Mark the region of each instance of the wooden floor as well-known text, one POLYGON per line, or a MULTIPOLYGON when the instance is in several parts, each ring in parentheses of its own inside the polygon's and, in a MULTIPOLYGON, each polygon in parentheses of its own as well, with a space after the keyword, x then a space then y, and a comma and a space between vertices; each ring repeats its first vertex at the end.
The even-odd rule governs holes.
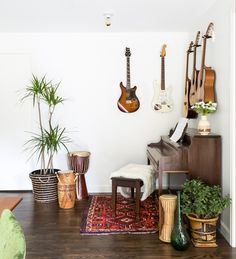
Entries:
MULTIPOLYGON (((192 245, 187 251, 181 252, 174 250, 170 244, 166 244, 159 241, 157 234, 123 235, 110 235, 82 236, 79 231, 82 211, 86 204, 86 202, 77 203, 74 209, 67 210, 59 209, 57 204, 39 204, 34 202, 31 192, 20 193, 23 198, 23 200, 13 211, 16 217, 21 223, 25 233, 27 245, 27 258, 31 259, 58 258, 64 259, 79 258, 117 258, 121 259, 126 258, 163 258, 167 259, 172 258, 222 258, 226 259, 231 258, 236 258, 236 248, 231 248, 225 240, 219 234, 218 239, 219 248, 194 248, 192 245)), ((5 193, 1 192, 0 196, 13 196, 19 193, 5 193)))

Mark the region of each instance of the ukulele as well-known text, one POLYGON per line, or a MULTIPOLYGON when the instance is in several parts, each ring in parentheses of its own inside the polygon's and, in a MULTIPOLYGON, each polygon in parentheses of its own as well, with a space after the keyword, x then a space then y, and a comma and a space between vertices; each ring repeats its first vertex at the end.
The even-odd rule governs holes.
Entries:
POLYGON ((162 112, 168 112, 172 111, 173 107, 173 102, 170 96, 170 88, 166 89, 165 86, 165 63, 166 49, 167 45, 165 43, 162 48, 160 56, 161 58, 161 84, 159 84, 155 79, 154 84, 154 97, 152 102, 152 106, 155 111, 162 112))
POLYGON ((203 37, 203 49, 202 56, 201 71, 200 69, 197 85, 197 101, 211 102, 209 101, 215 102, 215 95, 214 91, 215 81, 215 76, 216 76, 215 72, 211 67, 207 67, 205 64, 206 46, 207 39, 212 38, 212 33, 214 24, 210 23, 207 29, 206 33, 203 37))
POLYGON ((196 118, 197 114, 194 110, 192 110, 189 104, 189 97, 191 85, 191 79, 189 79, 188 74, 189 61, 189 57, 190 53, 195 52, 192 49, 194 45, 193 41, 192 40, 187 51, 186 60, 186 69, 185 86, 185 93, 184 102, 183 113, 184 117, 189 118, 196 118))
POLYGON ((200 71, 196 69, 196 62, 197 48, 202 45, 199 44, 200 38, 200 31, 198 31, 196 37, 194 47, 193 67, 192 73, 191 86, 190 90, 189 99, 190 106, 194 105, 197 101, 197 83, 199 72, 200 71))
POLYGON ((126 55, 127 61, 127 83, 126 87, 124 86, 122 82, 120 82, 121 94, 121 95, 117 103, 119 110, 126 113, 130 113, 134 112, 138 110, 140 106, 140 103, 136 95, 136 91, 137 87, 135 85, 132 89, 130 86, 130 57, 131 55, 130 48, 126 48, 125 57, 126 55))

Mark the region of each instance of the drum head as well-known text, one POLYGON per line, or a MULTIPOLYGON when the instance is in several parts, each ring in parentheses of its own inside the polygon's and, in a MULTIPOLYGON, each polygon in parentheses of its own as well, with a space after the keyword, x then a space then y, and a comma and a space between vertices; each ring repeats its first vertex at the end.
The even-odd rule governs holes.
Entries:
POLYGON ((73 152, 70 152, 69 155, 72 156, 86 157, 90 156, 91 153, 87 151, 77 151, 73 152))
POLYGON ((62 170, 64 171, 59 171, 56 173, 61 174, 65 174, 74 173, 74 171, 72 170, 62 170))
POLYGON ((165 195, 161 195, 160 198, 162 200, 176 200, 177 198, 177 196, 172 194, 163 194, 165 195))

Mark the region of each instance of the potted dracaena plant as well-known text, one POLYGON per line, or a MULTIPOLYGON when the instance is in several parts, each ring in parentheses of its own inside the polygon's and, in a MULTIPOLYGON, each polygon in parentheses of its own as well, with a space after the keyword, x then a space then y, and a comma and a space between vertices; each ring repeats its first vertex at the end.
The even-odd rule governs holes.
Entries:
POLYGON ((217 223, 219 216, 225 208, 230 207, 231 201, 229 194, 222 198, 222 192, 220 186, 210 186, 203 182, 199 179, 191 179, 193 180, 188 180, 184 183, 181 197, 182 203, 182 210, 189 220, 190 226, 190 230, 194 246, 199 247, 216 247, 216 231, 217 223))
POLYGON ((60 83, 54 84, 50 81, 46 81, 46 76, 39 78, 34 74, 30 85, 25 88, 25 92, 22 98, 22 100, 30 99, 34 108, 37 108, 38 120, 39 128, 37 133, 33 132, 29 140, 25 143, 27 151, 31 151, 30 158, 37 154, 37 158, 41 165, 40 169, 34 171, 29 174, 32 181, 34 197, 35 200, 39 202, 49 202, 57 200, 57 178, 55 173, 60 170, 54 168, 53 163, 53 156, 63 147, 68 151, 66 144, 71 140, 66 136, 65 129, 53 123, 53 117, 56 107, 64 102, 64 99, 57 94, 60 83), (47 108, 47 117, 43 116, 45 114, 44 109, 47 108))

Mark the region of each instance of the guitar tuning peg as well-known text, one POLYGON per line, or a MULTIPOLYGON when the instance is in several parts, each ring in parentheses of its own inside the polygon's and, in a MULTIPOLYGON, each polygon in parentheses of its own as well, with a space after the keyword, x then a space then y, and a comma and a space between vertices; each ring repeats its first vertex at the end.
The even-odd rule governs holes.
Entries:
POLYGON ((216 41, 215 40, 215 33, 213 29, 212 34, 212 42, 216 41))

